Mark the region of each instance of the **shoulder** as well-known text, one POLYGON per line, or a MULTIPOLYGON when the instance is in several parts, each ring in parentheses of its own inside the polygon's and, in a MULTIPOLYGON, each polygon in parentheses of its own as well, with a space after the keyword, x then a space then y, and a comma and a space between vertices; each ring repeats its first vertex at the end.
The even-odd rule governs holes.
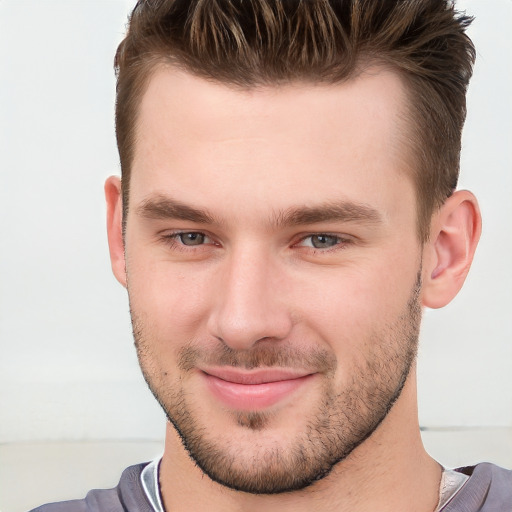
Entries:
POLYGON ((469 478, 462 489, 448 505, 444 510, 447 512, 464 510, 470 512, 494 512, 504 510, 512 510, 512 471, 490 463, 483 463, 473 466, 459 468, 456 470, 469 476, 469 478), (506 509, 502 508, 507 505, 506 509))
POLYGON ((147 463, 142 463, 137 465, 131 466, 124 470, 122 474, 118 485, 111 489, 96 489, 89 491, 84 499, 74 500, 43 505, 30 512, 126 512, 134 511, 141 512, 152 512, 152 508, 147 499, 141 484, 140 475, 147 463))
POLYGON ((467 474, 470 478, 469 481, 477 481, 477 480, 488 483, 491 486, 495 486, 499 487, 503 486, 512 493, 512 471, 488 462, 484 462, 476 465, 457 469, 457 471, 467 474))

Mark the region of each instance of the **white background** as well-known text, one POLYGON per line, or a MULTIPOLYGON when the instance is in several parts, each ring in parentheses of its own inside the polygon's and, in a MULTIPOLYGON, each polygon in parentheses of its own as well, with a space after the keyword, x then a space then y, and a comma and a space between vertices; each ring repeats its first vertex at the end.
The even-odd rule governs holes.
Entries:
MULTIPOLYGON (((103 183, 107 175, 119 173, 113 122, 114 94, 113 54, 124 32, 125 19, 134 2, 117 0, 0 0, 0 442, 60 439, 161 439, 165 420, 141 378, 133 348, 126 295, 111 274, 104 226, 103 183)), ((477 426, 512 426, 512 160, 511 156, 512 112, 512 2, 508 0, 466 0, 457 3, 477 18, 469 32, 478 49, 478 60, 468 102, 469 115, 464 135, 461 186, 472 189, 479 197, 484 218, 484 234, 469 280, 458 298, 444 310, 427 312, 423 328, 419 367, 420 420, 426 427, 477 426)))

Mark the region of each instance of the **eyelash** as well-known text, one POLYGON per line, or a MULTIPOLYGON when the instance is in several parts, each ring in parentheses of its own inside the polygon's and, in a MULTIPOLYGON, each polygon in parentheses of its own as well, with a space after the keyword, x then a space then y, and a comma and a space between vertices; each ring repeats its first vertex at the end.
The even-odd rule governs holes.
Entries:
POLYGON ((310 234, 301 238, 298 243, 294 244, 296 246, 304 242, 309 239, 313 239, 315 237, 319 238, 323 237, 328 238, 336 240, 335 241, 334 245, 325 248, 310 246, 301 246, 303 247, 307 247, 311 250, 316 252, 325 253, 344 249, 349 244, 353 241, 349 238, 334 234, 328 233, 316 233, 310 234))
MULTIPOLYGON (((302 247, 314 252, 323 254, 344 249, 354 241, 351 238, 329 233, 319 232, 321 233, 314 233, 303 236, 296 242, 292 243, 292 247, 302 247), (312 237, 325 237, 335 239, 336 243, 333 245, 328 247, 322 248, 312 246, 302 245, 306 240, 314 238, 312 237)), ((203 247, 206 245, 213 245, 217 246, 221 245, 214 241, 211 236, 206 233, 199 231, 179 231, 162 235, 161 239, 173 249, 186 252, 196 250, 196 248, 203 247), (212 240, 210 243, 202 243, 195 245, 187 245, 179 239, 185 235, 198 235, 212 240)))
MULTIPOLYGON (((177 232, 165 234, 161 236, 161 239, 173 249, 183 251, 190 251, 197 247, 201 247, 205 245, 211 245, 203 243, 195 245, 187 245, 180 240, 181 237, 185 235, 198 235, 203 236, 206 238, 211 238, 208 234, 198 231, 177 231, 177 232)), ((212 245, 218 245, 214 241, 212 245)))

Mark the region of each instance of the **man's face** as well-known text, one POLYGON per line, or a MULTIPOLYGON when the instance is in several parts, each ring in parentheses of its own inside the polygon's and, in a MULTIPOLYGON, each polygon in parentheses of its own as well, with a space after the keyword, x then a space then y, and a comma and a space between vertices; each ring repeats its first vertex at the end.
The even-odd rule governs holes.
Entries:
POLYGON ((400 116, 406 106, 401 82, 394 74, 376 70, 339 86, 298 84, 248 91, 233 90, 168 68, 156 72, 140 105, 125 241, 127 280, 137 350, 144 375, 193 459, 212 479, 233 488, 254 493, 270 493, 302 488, 323 477, 376 429, 400 393, 414 359, 420 318, 421 248, 417 238, 414 186, 406 171, 400 116))

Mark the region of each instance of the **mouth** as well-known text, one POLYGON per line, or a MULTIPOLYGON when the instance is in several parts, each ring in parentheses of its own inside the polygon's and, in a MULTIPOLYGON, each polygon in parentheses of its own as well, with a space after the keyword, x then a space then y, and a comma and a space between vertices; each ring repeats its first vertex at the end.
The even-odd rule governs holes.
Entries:
POLYGON ((263 410, 287 399, 313 378, 315 374, 293 369, 258 369, 249 371, 228 367, 201 369, 200 372, 211 394, 218 400, 231 409, 248 411, 263 410))

